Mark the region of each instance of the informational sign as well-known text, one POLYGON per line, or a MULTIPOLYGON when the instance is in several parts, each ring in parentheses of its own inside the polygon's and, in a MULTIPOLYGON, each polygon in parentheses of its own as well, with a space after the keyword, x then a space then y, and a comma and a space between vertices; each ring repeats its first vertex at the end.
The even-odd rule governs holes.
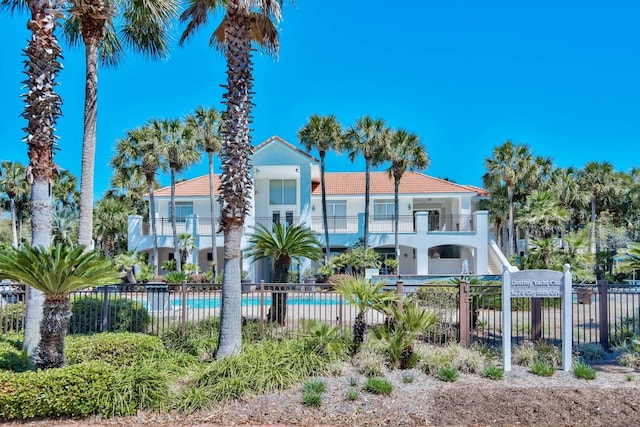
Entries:
POLYGON ((569 371, 571 367, 572 333, 572 278, 569 264, 565 264, 563 272, 548 270, 527 270, 512 272, 505 269, 503 276, 502 306, 503 310, 503 343, 504 371, 511 371, 511 327, 512 323, 511 298, 561 298, 562 314, 561 326, 562 330, 562 362, 564 371, 569 371))

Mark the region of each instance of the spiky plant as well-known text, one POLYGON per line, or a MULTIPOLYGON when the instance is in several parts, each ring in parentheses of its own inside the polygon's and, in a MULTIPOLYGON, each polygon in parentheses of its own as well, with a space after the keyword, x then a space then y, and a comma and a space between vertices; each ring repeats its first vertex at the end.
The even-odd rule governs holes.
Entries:
POLYGON ((375 306, 380 306, 388 301, 397 301, 397 295, 391 292, 383 290, 384 282, 380 282, 373 284, 361 276, 348 276, 335 283, 334 290, 344 297, 347 301, 359 310, 354 323, 353 330, 354 349, 356 352, 364 340, 365 332, 367 327, 365 317, 366 312, 371 308, 375 306))
POLYGON ((20 249, 11 249, 0 251, 0 278, 26 284, 44 293, 43 319, 40 325, 40 333, 41 339, 34 356, 34 362, 37 368, 45 369, 64 366, 64 341, 70 315, 69 293, 90 286, 119 282, 118 273, 109 260, 101 256, 97 251, 85 252, 85 246, 71 247, 58 244, 49 248, 39 247, 24 247, 20 249))

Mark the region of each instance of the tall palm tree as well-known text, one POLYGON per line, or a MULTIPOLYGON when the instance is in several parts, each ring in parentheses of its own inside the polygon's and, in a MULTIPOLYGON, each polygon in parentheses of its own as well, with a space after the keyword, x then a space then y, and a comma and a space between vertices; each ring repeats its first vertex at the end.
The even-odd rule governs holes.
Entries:
POLYGON ((175 193, 176 179, 176 173, 179 173, 200 160, 201 155, 197 148, 191 127, 185 127, 180 120, 174 119, 175 120, 152 121, 151 126, 158 129, 162 136, 164 156, 170 169, 171 181, 170 200, 172 233, 174 248, 174 257, 177 271, 181 272, 180 245, 177 232, 176 201, 175 193))
POLYGON ((84 252, 85 248, 81 246, 74 248, 64 245, 58 244, 47 249, 43 247, 25 247, 19 250, 13 249, 0 252, 0 277, 26 284, 44 293, 43 319, 40 325, 41 339, 34 354, 34 362, 37 368, 44 369, 64 366, 64 340, 71 315, 69 303, 69 293, 90 286, 119 282, 118 274, 108 259, 102 257, 96 252, 84 252))
POLYGON ((158 275, 158 258, 157 231, 155 213, 155 204, 154 189, 156 185, 156 175, 158 171, 165 171, 167 167, 164 157, 164 149, 161 128, 148 124, 144 126, 128 131, 126 137, 117 141, 116 146, 116 153, 111 161, 111 166, 117 170, 125 170, 129 176, 144 175, 149 196, 149 215, 151 224, 153 252, 151 262, 154 268, 154 274, 158 275))
MULTIPOLYGON (((60 0, 3 0, 0 5, 4 9, 13 12, 27 7, 31 14, 26 26, 31 32, 28 45, 24 51, 25 58, 24 67, 26 79, 23 83, 27 90, 23 97, 26 104, 21 116, 28 121, 24 130, 26 134, 24 140, 28 146, 29 165, 27 169, 27 180, 31 185, 31 205, 30 203, 32 246, 49 246, 51 239, 51 222, 52 216, 51 189, 54 167, 53 156, 55 143, 57 138, 55 134, 57 120, 61 113, 61 97, 56 93, 57 79, 62 67, 60 62, 61 49, 56 36, 56 30, 63 15, 62 9, 64 2, 60 0)), ((39 328, 42 318, 44 296, 40 291, 35 290, 29 294, 23 344, 28 353, 32 356, 40 339, 39 328)))
POLYGON ((12 246, 17 249, 18 245, 17 214, 16 204, 16 200, 28 194, 29 189, 25 179, 26 168, 18 162, 4 161, 0 164, 0 193, 4 192, 9 200, 11 218, 12 238, 12 246))
POLYGON ((335 115, 323 116, 314 115, 310 117, 308 122, 298 131, 298 138, 306 150, 318 149, 320 160, 321 188, 321 196, 323 223, 325 243, 325 258, 327 262, 330 258, 330 248, 327 209, 326 196, 325 167, 325 162, 326 152, 333 149, 338 151, 341 149, 342 135, 342 128, 335 115))
MULTIPOLYGON (((558 196, 559 201, 562 206, 570 212, 570 221, 576 228, 579 224, 579 213, 585 205, 589 203, 590 196, 588 192, 584 191, 579 184, 576 172, 572 167, 567 168, 557 168, 552 172, 546 188, 558 196)), ((564 239, 564 227, 562 230, 564 239)))
POLYGON ((617 176, 613 166, 610 162, 597 162, 593 161, 587 163, 583 169, 578 172, 580 186, 590 193, 591 211, 590 238, 590 246, 596 255, 600 249, 600 244, 599 240, 596 236, 596 219, 599 212, 598 207, 598 202, 602 200, 608 193, 616 189, 617 176), (593 246, 595 241, 595 247, 593 246))
POLYGON ((282 0, 190 0, 189 5, 181 16, 181 22, 188 22, 180 40, 182 44, 197 28, 206 24, 209 12, 214 12, 217 7, 225 7, 225 16, 211 37, 211 43, 223 50, 227 64, 227 82, 224 96, 227 109, 225 115, 225 130, 223 139, 221 189, 224 200, 221 222, 224 238, 225 251, 220 334, 219 344, 216 353, 218 358, 239 353, 241 349, 241 264, 241 251, 240 246, 246 214, 250 207, 252 185, 250 177, 252 151, 250 129, 253 93, 252 57, 253 43, 257 44, 269 53, 277 53, 279 46, 278 32, 274 22, 280 21, 282 0))
POLYGON ((386 131, 385 121, 382 119, 374 119, 367 115, 357 119, 355 124, 345 133, 345 142, 350 151, 349 156, 352 162, 361 154, 365 160, 365 187, 364 240, 364 247, 367 248, 369 243, 370 180, 370 176, 371 168, 379 164, 386 159, 383 158, 383 147, 386 145, 385 138, 389 137, 386 131))
POLYGON ((72 210, 77 210, 78 206, 79 194, 77 188, 77 179, 72 173, 67 170, 60 171, 56 171, 53 176, 54 180, 52 190, 54 208, 57 209, 68 208, 72 210))
POLYGON ((187 126, 191 127, 198 145, 200 149, 206 152, 208 157, 208 168, 210 200, 212 255, 213 262, 212 267, 214 277, 217 277, 217 248, 216 239, 218 226, 216 218, 215 197, 214 170, 214 160, 215 154, 220 152, 222 145, 222 133, 223 123, 222 116, 216 109, 212 108, 206 109, 201 106, 196 109, 193 114, 188 115, 186 119, 187 126))
POLYGON ((396 259, 400 261, 400 254, 398 234, 399 214, 399 187, 401 179, 406 171, 419 170, 423 170, 429 166, 429 157, 417 134, 408 132, 405 130, 401 129, 392 133, 391 137, 388 139, 389 143, 385 150, 385 155, 391 162, 388 172, 394 181, 394 202, 395 206, 394 225, 394 235, 396 259))
POLYGON ((515 233, 514 204, 514 193, 517 186, 522 183, 524 177, 526 177, 533 162, 529 147, 525 144, 514 145, 509 139, 503 145, 495 147, 493 151, 493 157, 485 159, 485 167, 487 171, 483 177, 484 186, 492 190, 496 189, 501 186, 505 186, 507 190, 509 209, 508 221, 509 221, 508 235, 507 256, 514 255, 515 233))
POLYGON ((557 230, 563 229, 569 217, 569 211, 561 205, 556 193, 549 190, 533 190, 528 198, 526 203, 520 211, 518 223, 527 226, 534 236, 546 238, 552 237, 557 230))
POLYGON ((111 196, 105 196, 98 202, 94 211, 94 235, 104 255, 108 257, 112 257, 119 253, 122 238, 127 236, 127 217, 131 213, 131 209, 124 200, 111 196))
MULTIPOLYGON (((309 228, 299 225, 286 226, 279 223, 273 225, 273 231, 262 224, 257 224, 255 231, 248 239, 249 247, 244 254, 253 260, 268 259, 273 259, 273 283, 288 283, 288 275, 292 260, 308 259, 312 261, 317 261, 322 257, 321 245, 309 228)), ((286 319, 287 301, 287 292, 273 292, 272 297, 271 308, 268 315, 268 320, 283 325, 286 319)))
POLYGON ((118 1, 114 0, 69 0, 69 18, 65 24, 65 35, 71 45, 78 44, 81 39, 85 49, 86 78, 85 83, 84 125, 81 172, 80 215, 78 238, 79 244, 90 247, 92 243, 93 223, 93 192, 96 140, 96 134, 98 93, 98 63, 114 66, 118 64, 126 46, 149 57, 155 58, 165 56, 168 49, 169 30, 171 21, 177 14, 178 4, 177 0, 157 0, 153 2, 143 2, 131 0, 118 1))

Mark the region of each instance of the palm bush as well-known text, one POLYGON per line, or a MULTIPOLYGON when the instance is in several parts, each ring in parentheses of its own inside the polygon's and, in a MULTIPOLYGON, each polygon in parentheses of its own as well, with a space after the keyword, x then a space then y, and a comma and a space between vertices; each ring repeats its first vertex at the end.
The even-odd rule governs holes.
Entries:
POLYGON ((397 295, 391 292, 383 291, 384 282, 380 282, 373 284, 361 276, 346 276, 337 282, 334 286, 335 291, 344 297, 347 302, 353 305, 359 310, 353 326, 353 333, 354 349, 356 352, 363 342, 366 329, 365 313, 372 308, 382 308, 385 303, 397 300, 397 295))
POLYGON ((69 302, 69 293, 90 286, 119 282, 118 274, 109 260, 103 257, 96 251, 85 252, 83 245, 73 248, 57 244, 47 249, 43 247, 28 247, 0 251, 0 277, 23 283, 41 291, 45 294, 43 306, 43 319, 40 326, 40 342, 35 352, 34 362, 37 367, 43 369, 63 366, 65 362, 64 355, 64 340, 71 314, 69 302))

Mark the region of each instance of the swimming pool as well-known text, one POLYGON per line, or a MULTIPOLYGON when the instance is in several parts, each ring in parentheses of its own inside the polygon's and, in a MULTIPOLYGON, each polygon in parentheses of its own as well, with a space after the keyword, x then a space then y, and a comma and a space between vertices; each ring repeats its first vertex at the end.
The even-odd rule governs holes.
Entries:
MULTIPOLYGON (((293 305, 338 305, 341 301, 339 297, 325 296, 287 296, 287 303, 293 305)), ((217 296, 212 297, 186 298, 186 304, 188 308, 198 309, 217 308, 221 307, 221 298, 217 296)), ((242 306, 260 306, 260 298, 251 296, 242 296, 242 306)), ((173 306, 182 306, 182 298, 177 298, 171 301, 173 306)), ((270 297, 263 298, 263 305, 270 305, 272 301, 270 297)), ((344 299, 343 304, 348 304, 344 299)))

